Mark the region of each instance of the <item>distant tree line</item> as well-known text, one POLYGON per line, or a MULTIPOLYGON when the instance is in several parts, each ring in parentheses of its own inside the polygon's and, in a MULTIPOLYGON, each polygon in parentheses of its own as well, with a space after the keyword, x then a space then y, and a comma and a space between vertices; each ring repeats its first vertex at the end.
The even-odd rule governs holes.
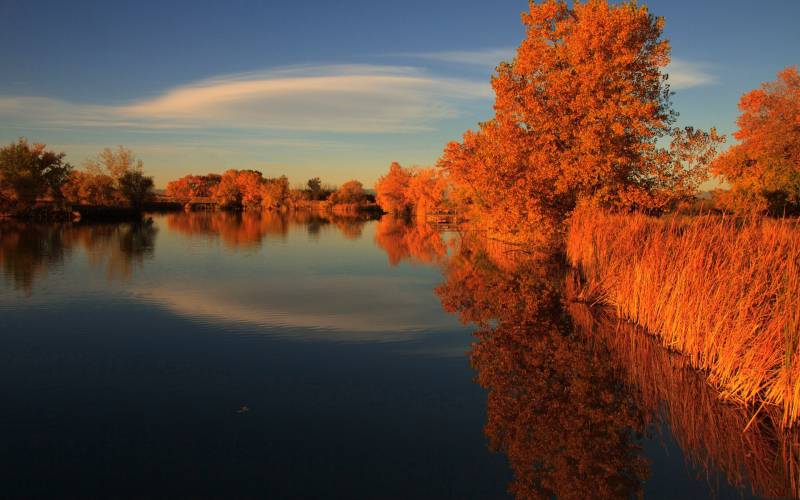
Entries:
POLYGON ((261 172, 254 170, 239 170, 231 169, 221 175, 217 174, 197 175, 191 174, 169 182, 166 188, 166 196, 182 203, 187 203, 203 199, 211 200, 223 209, 240 210, 268 210, 309 207, 315 203, 320 203, 329 206, 339 206, 343 205, 362 206, 375 201, 365 191, 361 182, 354 180, 348 181, 338 188, 328 185, 324 185, 318 177, 310 178, 305 186, 291 188, 288 179, 285 175, 273 178, 263 176, 261 172))
POLYGON ((126 206, 136 210, 153 198, 153 178, 144 174, 142 161, 137 159, 131 150, 119 146, 115 149, 106 148, 95 157, 85 162, 82 169, 77 169, 64 161, 65 154, 48 151, 44 144, 31 144, 24 137, 0 149, 0 211, 24 210, 34 206, 39 202, 47 201, 57 205, 70 204, 80 204, 106 206, 126 206))

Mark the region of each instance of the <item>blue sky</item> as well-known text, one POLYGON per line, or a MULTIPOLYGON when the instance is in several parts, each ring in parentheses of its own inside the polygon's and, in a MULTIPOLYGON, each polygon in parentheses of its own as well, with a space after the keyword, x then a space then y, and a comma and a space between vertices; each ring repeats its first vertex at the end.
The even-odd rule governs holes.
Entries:
MULTIPOLYGON (((371 186, 393 160, 408 165, 432 165, 446 143, 491 115, 489 78, 496 62, 512 52, 525 34, 518 15, 528 6, 521 0, 337 1, 274 2, 250 0, 208 1, 78 1, 0 0, 0 142, 6 143, 22 135, 66 152, 70 161, 78 165, 104 147, 123 144, 137 153, 159 186, 186 173, 220 172, 228 168, 256 168, 268 175, 287 174, 295 184, 315 175, 335 184, 356 177, 371 186)), ((739 96, 789 65, 800 64, 800 0, 742 1, 704 1, 653 0, 646 3, 651 11, 666 18, 665 36, 672 42, 674 63, 670 70, 680 122, 701 127, 717 126, 725 134, 734 130, 739 96)))

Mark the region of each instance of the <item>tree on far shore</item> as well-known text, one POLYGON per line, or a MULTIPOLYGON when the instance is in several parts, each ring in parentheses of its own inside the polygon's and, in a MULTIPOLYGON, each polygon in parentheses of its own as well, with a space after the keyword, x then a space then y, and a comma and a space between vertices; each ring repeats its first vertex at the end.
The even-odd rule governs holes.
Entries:
POLYGON ((26 138, 22 138, 0 149, 0 202, 7 205, 16 205, 24 207, 31 207, 41 197, 48 195, 55 199, 61 199, 60 187, 66 182, 72 168, 68 163, 64 162, 65 154, 46 150, 46 144, 29 144, 26 138))
POLYGON ((139 210, 141 206, 152 198, 154 185, 152 177, 146 176, 143 170, 143 162, 130 150, 118 145, 117 149, 105 148, 95 157, 84 162, 83 171, 74 171, 62 189, 65 196, 70 202, 82 204, 110 206, 126 204, 134 209, 139 210))
POLYGON ((361 204, 367 201, 367 196, 362 184, 362 183, 356 180, 353 180, 346 182, 336 191, 331 195, 329 199, 332 204, 361 204))

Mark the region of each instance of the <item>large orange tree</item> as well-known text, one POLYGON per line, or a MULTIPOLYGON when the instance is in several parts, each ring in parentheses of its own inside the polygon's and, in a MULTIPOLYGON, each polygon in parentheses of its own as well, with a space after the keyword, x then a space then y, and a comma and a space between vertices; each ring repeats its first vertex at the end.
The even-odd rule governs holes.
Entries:
POLYGON ((718 158, 711 170, 731 184, 731 190, 720 197, 723 205, 729 209, 772 213, 779 215, 783 213, 800 212, 800 76, 796 67, 789 67, 780 72, 776 81, 768 82, 742 96, 739 105, 741 115, 737 121, 738 129, 734 136, 739 142, 718 158))
POLYGON ((530 226, 542 226, 568 213, 580 200, 590 200, 600 205, 660 211, 692 193, 706 175, 706 166, 713 157, 714 147, 720 139, 713 130, 708 133, 691 129, 673 130, 675 115, 671 107, 668 77, 663 70, 670 60, 670 45, 662 38, 663 20, 633 1, 610 5, 607 0, 575 1, 572 6, 562 0, 548 0, 540 3, 530 2, 530 10, 521 16, 527 33, 513 60, 499 64, 492 82, 496 97, 494 118, 464 136, 463 141, 449 144, 438 164, 449 173, 451 180, 471 190, 471 203, 480 206, 490 227, 523 237, 530 226), (662 137, 674 136, 670 147, 663 147, 662 137))

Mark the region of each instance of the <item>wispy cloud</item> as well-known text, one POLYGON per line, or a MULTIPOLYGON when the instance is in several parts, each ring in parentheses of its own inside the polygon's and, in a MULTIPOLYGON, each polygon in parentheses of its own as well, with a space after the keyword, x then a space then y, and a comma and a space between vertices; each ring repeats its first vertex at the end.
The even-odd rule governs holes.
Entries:
MULTIPOLYGON (((509 47, 505 48, 490 48, 467 51, 447 51, 397 54, 397 56, 420 59, 439 61, 456 64, 495 67, 502 61, 513 60, 516 49, 509 47)), ((706 63, 691 61, 680 58, 674 58, 665 71, 670 75, 670 83, 673 89, 682 89, 712 84, 716 83, 716 78, 711 72, 712 66, 706 63)))
POLYGON ((421 59, 431 60, 457 64, 462 64, 494 67, 498 65, 501 61, 513 59, 516 49, 512 47, 504 48, 491 48, 466 51, 447 51, 398 54, 398 56, 421 59))
POLYGON ((122 127, 156 129, 266 129, 334 132, 394 132, 430 130, 436 121, 459 115, 458 101, 490 98, 490 87, 484 82, 437 76, 412 67, 364 65, 344 66, 307 66, 252 73, 221 76, 172 88, 159 95, 120 106, 87 105, 43 97, 28 97, 0 96, 0 119, 47 126, 122 127))
POLYGON ((671 62, 665 70, 669 77, 670 86, 674 89, 683 89, 713 84, 717 82, 716 77, 710 73, 711 65, 704 63, 690 61, 679 58, 673 58, 671 62))

